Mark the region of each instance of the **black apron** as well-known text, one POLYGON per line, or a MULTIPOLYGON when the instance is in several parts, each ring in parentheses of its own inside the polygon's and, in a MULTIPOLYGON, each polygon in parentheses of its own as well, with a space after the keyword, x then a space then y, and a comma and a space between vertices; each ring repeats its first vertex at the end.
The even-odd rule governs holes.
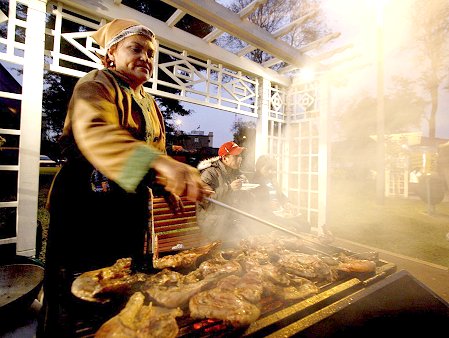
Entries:
POLYGON ((149 193, 146 185, 139 186, 136 193, 128 193, 111 181, 104 182, 103 189, 98 189, 102 175, 83 159, 68 160, 54 179, 49 202, 50 220, 47 241, 44 286, 44 304, 38 330, 38 337, 67 337, 76 336, 75 332, 79 323, 100 316, 99 322, 105 321, 115 314, 114 309, 85 302, 75 298, 70 291, 73 280, 81 273, 113 265, 118 258, 132 257, 134 269, 143 264, 145 257, 144 249, 149 217, 148 212, 149 193))

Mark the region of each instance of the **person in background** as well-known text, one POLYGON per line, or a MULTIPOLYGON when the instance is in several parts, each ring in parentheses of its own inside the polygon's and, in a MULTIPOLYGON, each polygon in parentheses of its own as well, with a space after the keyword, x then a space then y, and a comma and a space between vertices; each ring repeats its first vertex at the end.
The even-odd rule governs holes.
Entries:
MULTIPOLYGON (((218 156, 201 161, 197 167, 200 172, 202 181, 207 185, 212 193, 211 197, 216 200, 231 206, 237 206, 242 198, 242 184, 247 181, 246 177, 240 172, 240 168, 242 161, 242 153, 246 148, 238 146, 235 142, 230 141, 221 145, 218 151, 218 156)), ((220 240, 231 243, 239 238, 239 231, 237 223, 237 215, 233 212, 211 203, 206 200, 197 204, 197 221, 201 228, 204 235, 211 240, 220 240)))
POLYGON ((249 200, 251 205, 248 208, 252 213, 260 217, 277 225, 285 227, 293 231, 310 232, 310 224, 299 212, 298 208, 290 201, 280 188, 276 178, 276 161, 267 155, 262 155, 257 160, 255 166, 255 171, 251 183, 259 185, 250 191, 253 198, 249 200))
POLYGON ((82 310, 82 302, 71 295, 71 285, 75 278, 82 273, 113 265, 118 259, 131 257, 135 271, 145 264, 146 257, 144 252, 148 223, 149 188, 158 188, 175 212, 182 211, 182 205, 179 195, 185 194, 190 201, 201 201, 206 189, 197 169, 168 157, 165 153, 165 131, 163 117, 153 97, 145 91, 143 85, 152 75, 156 44, 155 36, 150 29, 133 20, 115 19, 94 32, 92 38, 107 52, 102 61, 105 68, 98 70, 93 70, 80 79, 73 90, 60 142, 66 161, 55 178, 49 196, 50 221, 47 240, 44 283, 44 300, 37 332, 38 337, 71 337, 75 335, 75 323, 79 316, 101 316, 100 307, 94 307, 97 313, 82 310))

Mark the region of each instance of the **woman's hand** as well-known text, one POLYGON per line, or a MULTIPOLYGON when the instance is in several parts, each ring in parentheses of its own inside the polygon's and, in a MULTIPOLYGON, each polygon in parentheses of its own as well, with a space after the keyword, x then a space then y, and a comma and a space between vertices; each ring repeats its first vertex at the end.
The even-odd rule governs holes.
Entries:
POLYGON ((184 206, 182 201, 180 197, 171 193, 166 194, 168 195, 164 195, 164 198, 170 209, 175 215, 184 211, 184 206))
POLYGON ((166 155, 161 155, 152 163, 152 167, 156 172, 157 182, 165 187, 165 190, 171 193, 171 194, 179 196, 185 194, 188 200, 195 202, 196 201, 201 201, 205 195, 209 195, 206 184, 202 181, 199 173, 197 169, 193 167, 173 159, 166 155))

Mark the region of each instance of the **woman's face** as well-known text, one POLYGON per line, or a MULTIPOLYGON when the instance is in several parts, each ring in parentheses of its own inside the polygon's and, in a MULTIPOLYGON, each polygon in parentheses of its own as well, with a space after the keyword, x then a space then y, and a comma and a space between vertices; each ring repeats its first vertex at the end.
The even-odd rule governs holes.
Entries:
POLYGON ((124 39, 109 49, 108 53, 110 60, 114 62, 115 70, 129 79, 131 88, 135 88, 149 80, 153 71, 153 65, 155 50, 155 41, 142 35, 133 35, 124 39))

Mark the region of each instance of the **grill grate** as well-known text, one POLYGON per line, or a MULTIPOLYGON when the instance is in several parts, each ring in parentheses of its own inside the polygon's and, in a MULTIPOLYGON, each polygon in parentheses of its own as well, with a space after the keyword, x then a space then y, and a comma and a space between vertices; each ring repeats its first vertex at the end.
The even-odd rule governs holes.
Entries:
MULTIPOLYGON (((185 314, 177 319, 179 330, 178 337, 267 337, 271 335, 276 336, 282 332, 282 336, 288 337, 290 332, 299 332, 333 312, 338 311, 336 304, 368 286, 378 282, 396 271, 396 265, 378 259, 376 272, 369 274, 360 274, 356 277, 352 276, 333 282, 324 282, 319 285, 320 293, 303 300, 283 302, 271 297, 266 297, 261 300, 261 315, 259 319, 247 327, 238 329, 226 324, 222 320, 208 319, 199 320, 191 318, 185 309, 185 314)), ((92 337, 105 320, 99 317, 78 322, 78 337, 86 338, 92 337)))

